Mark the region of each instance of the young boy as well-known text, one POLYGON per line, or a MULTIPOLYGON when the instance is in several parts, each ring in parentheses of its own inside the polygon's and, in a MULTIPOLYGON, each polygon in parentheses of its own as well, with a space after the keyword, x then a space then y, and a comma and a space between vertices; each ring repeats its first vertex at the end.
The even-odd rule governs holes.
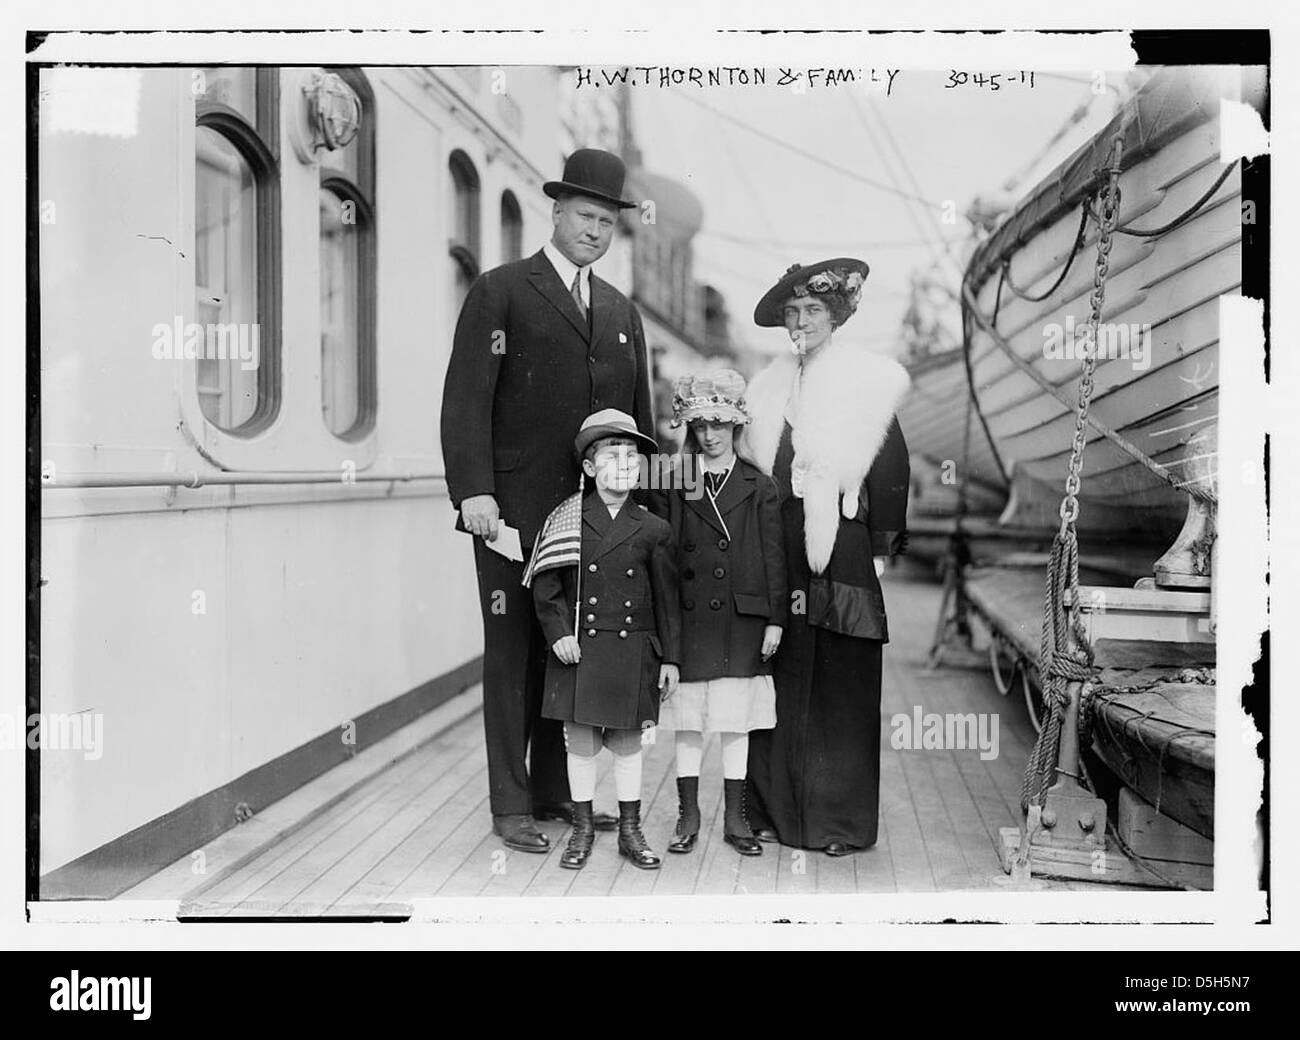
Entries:
POLYGON ((604 745, 612 752, 619 811, 618 852, 639 869, 657 869, 661 863, 641 834, 642 729, 657 724, 661 697, 677 688, 680 620, 675 554, 670 525, 630 499, 641 467, 638 452, 657 453, 657 444, 639 431, 630 415, 607 408, 585 419, 575 441, 586 483, 594 485, 594 492, 567 500, 546 520, 523 580, 532 583, 535 609, 552 652, 548 658, 542 716, 563 721, 575 822, 560 866, 580 870, 589 859, 595 836, 592 813, 598 754, 604 745))

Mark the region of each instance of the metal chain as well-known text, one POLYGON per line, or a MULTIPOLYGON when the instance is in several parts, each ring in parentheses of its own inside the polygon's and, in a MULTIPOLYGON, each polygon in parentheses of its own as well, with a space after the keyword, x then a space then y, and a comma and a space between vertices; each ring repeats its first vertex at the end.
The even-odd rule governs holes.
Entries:
POLYGON ((1078 496, 1081 486, 1081 474, 1086 442, 1086 421, 1094 386, 1094 375, 1106 280, 1109 270, 1109 257, 1118 220, 1118 183, 1123 144, 1122 138, 1117 136, 1113 150, 1112 160, 1107 172, 1107 182, 1100 198, 1100 226, 1086 337, 1086 348, 1079 385, 1075 427, 1065 485, 1065 493, 1059 509, 1062 536, 1077 518, 1079 509, 1078 496))
POLYGON ((1090 696, 1089 681, 1094 671, 1094 656, 1080 617, 1078 599, 1079 572, 1076 521, 1078 514, 1087 417, 1094 386, 1093 377, 1111 246, 1118 221, 1118 184, 1123 138, 1117 134, 1111 159, 1099 197, 1101 217, 1085 353, 1079 386, 1075 429, 1060 512, 1061 527, 1053 542, 1046 575, 1043 626, 1038 664, 1046 713, 1026 767, 1021 790, 1021 807, 1027 814, 1031 805, 1042 805, 1048 789, 1060 772, 1059 757, 1062 723, 1069 704, 1068 684, 1082 682, 1077 712, 1080 740, 1087 740, 1090 696))

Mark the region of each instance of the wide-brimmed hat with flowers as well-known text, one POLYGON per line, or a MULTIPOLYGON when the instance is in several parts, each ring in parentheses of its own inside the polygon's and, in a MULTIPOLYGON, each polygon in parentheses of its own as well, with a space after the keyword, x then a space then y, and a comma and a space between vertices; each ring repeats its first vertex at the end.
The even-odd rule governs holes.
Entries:
POLYGON ((761 327, 779 327, 784 325, 783 305, 791 298, 812 295, 842 295, 848 304, 850 313, 855 310, 860 300, 862 286, 870 270, 866 262, 853 258, 840 257, 826 260, 810 265, 793 264, 775 285, 764 294, 755 308, 754 322, 761 327))
POLYGON ((740 373, 730 369, 719 369, 678 378, 674 387, 672 428, 693 421, 703 421, 742 424, 752 421, 744 401, 746 381, 740 373))

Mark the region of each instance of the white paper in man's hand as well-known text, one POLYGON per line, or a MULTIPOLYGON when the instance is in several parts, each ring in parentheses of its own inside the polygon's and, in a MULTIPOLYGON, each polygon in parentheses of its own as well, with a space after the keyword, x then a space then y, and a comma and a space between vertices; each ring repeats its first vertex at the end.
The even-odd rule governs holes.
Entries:
POLYGON ((496 540, 485 540, 485 544, 491 549, 508 559, 519 562, 523 562, 520 534, 518 530, 501 522, 498 526, 498 532, 496 540))

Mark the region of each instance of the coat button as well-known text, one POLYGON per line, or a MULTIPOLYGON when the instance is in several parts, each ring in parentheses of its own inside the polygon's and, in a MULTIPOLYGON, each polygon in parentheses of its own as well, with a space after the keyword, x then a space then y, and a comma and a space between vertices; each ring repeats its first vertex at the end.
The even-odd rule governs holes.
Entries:
POLYGON ((718 546, 719 550, 724 551, 728 550, 729 545, 729 541, 725 538, 718 540, 718 546))
POLYGON ((635 573, 634 569, 630 568, 626 572, 626 576, 633 577, 635 573))
POLYGON ((589 605, 597 605, 597 597, 593 596, 589 598, 589 605))
POLYGON ((709 604, 712 610, 720 610, 723 605, 721 599, 714 597, 716 598, 711 599, 709 604))
POLYGON ((586 618, 589 623, 593 623, 596 619, 594 613, 589 613, 586 618))
POLYGON ((684 544, 684 549, 689 552, 695 551, 696 547, 695 542, 687 540, 684 544))
POLYGON ((694 610, 695 604, 693 600, 688 599, 684 601, 682 605, 685 610, 694 610))
POLYGON ((625 640, 628 636, 627 630, 619 630, 619 637, 625 640))
POLYGON ((587 634, 592 637, 596 636, 597 632, 594 628, 588 630, 587 634))
POLYGON ((597 564, 593 562, 593 563, 589 564, 588 570, 591 572, 597 571, 597 564))
POLYGON ((625 601, 625 605, 624 603, 625 608, 630 608, 633 606, 632 601, 625 601))
POLYGON ((633 619, 630 615, 625 617, 625 623, 629 624, 633 623, 633 619))
POLYGON ((720 567, 716 567, 713 572, 713 576, 718 579, 724 578, 726 574, 725 568, 720 567))
POLYGON ((686 568, 683 572, 683 578, 686 580, 690 580, 694 578, 695 574, 693 568, 686 568))

